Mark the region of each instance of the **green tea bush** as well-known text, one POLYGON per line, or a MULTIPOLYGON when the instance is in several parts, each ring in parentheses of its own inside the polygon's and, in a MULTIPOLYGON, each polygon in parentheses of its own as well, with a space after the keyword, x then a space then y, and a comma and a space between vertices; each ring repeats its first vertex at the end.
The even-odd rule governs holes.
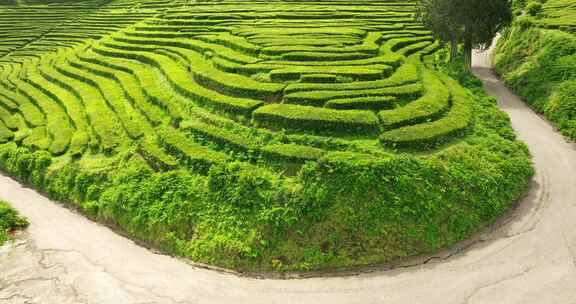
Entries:
POLYGON ((373 112, 358 110, 337 110, 296 105, 284 104, 273 104, 261 107, 253 112, 253 120, 259 125, 274 128, 284 128, 290 130, 301 130, 310 132, 327 133, 369 134, 377 130, 379 122, 377 117, 373 112))
POLYGON ((527 13, 531 16, 537 16, 542 13, 543 9, 542 3, 534 1, 528 3, 525 9, 527 13))
POLYGON ((0 245, 7 241, 9 237, 8 233, 13 230, 26 228, 29 224, 26 219, 18 215, 19 214, 4 201, 0 201, 0 245))

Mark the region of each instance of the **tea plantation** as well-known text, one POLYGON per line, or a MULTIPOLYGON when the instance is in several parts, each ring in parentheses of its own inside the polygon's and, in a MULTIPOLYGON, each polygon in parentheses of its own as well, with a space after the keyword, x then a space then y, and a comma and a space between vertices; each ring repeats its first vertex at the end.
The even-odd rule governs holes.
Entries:
POLYGON ((194 261, 246 271, 310 270, 386 263, 453 245, 490 224, 522 195, 533 173, 529 153, 524 145, 516 141, 507 116, 498 110, 493 99, 485 96, 477 80, 464 78, 467 89, 436 66, 444 48, 414 19, 414 1, 177 1, 91 0, 45 4, 26 2, 0 4, 0 159, 2 169, 13 176, 144 243, 194 261))

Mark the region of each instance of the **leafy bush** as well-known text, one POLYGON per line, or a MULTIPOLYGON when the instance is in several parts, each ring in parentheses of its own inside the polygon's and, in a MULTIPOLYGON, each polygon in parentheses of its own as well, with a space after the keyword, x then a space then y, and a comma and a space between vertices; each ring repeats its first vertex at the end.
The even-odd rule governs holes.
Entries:
POLYGON ((19 214, 4 201, 0 201, 0 246, 7 240, 9 236, 8 234, 11 230, 27 228, 28 224, 27 220, 18 215, 19 214))
POLYGON ((537 16, 542 13, 543 9, 542 3, 534 1, 533 1, 529 3, 528 4, 525 9, 526 9, 526 12, 531 16, 537 16))

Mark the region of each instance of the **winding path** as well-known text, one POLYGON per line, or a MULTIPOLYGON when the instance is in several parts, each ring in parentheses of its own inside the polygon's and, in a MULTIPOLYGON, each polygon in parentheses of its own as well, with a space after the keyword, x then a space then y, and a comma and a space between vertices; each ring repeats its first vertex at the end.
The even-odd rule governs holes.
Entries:
POLYGON ((0 196, 10 202, 33 223, 26 233, 16 243, 0 248, 0 303, 99 303, 129 304, 134 303, 320 303, 423 303, 428 304, 501 303, 576 304, 576 145, 568 143, 544 120, 530 110, 498 80, 490 70, 487 53, 475 55, 474 72, 485 81, 487 92, 498 97, 501 108, 508 112, 519 137, 528 144, 534 156, 537 173, 532 191, 521 205, 501 227, 479 236, 462 252, 446 252, 411 266, 353 276, 279 281, 244 278, 190 266, 175 258, 156 254, 58 205, 7 177, 0 176, 0 196))

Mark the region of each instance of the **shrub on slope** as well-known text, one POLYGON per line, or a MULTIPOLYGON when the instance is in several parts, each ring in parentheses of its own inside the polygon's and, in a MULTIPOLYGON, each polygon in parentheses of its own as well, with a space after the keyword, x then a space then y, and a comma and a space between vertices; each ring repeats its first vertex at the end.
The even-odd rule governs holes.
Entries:
POLYGON ((9 238, 9 232, 15 229, 20 229, 24 228, 28 226, 28 222, 23 218, 18 215, 18 213, 5 202, 0 200, 0 246, 9 238))
POLYGON ((500 41, 496 58, 496 69, 504 78, 506 83, 537 111, 543 114, 553 122, 562 133, 575 141, 576 138, 576 36, 561 31, 532 28, 525 30, 517 25, 500 41))

